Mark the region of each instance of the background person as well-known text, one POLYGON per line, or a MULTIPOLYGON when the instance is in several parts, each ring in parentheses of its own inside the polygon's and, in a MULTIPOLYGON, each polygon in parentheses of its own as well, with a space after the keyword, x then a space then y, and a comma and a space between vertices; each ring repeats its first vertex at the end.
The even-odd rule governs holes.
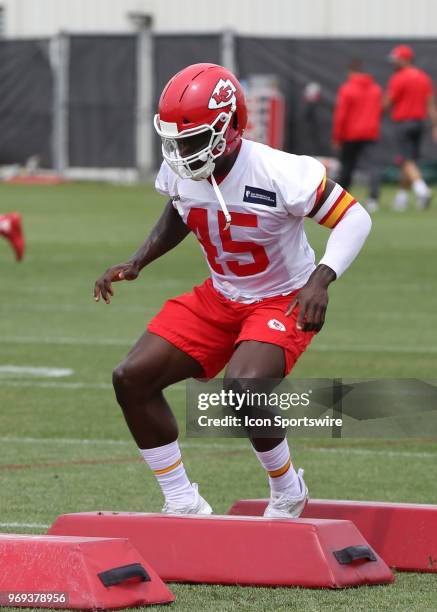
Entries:
POLYGON ((341 164, 341 173, 338 181, 346 190, 350 187, 353 173, 361 159, 365 160, 369 176, 369 192, 367 206, 368 212, 375 212, 378 208, 380 173, 375 158, 374 150, 375 144, 379 138, 382 109, 382 89, 374 80, 371 75, 363 72, 361 59, 353 59, 349 66, 349 72, 347 81, 341 85, 337 93, 334 113, 333 130, 333 148, 338 151, 341 164))
POLYGON ((429 206, 432 195, 431 190, 424 180, 417 164, 420 154, 420 147, 425 129, 425 120, 429 116, 432 122, 433 130, 433 139, 437 142, 437 110, 434 97, 434 90, 432 81, 428 74, 413 65, 415 54, 411 47, 404 45, 399 45, 392 50, 390 57, 395 67, 395 74, 390 78, 384 100, 384 107, 391 110, 391 117, 396 127, 397 157, 401 171, 400 186, 393 203, 393 208, 398 211, 402 211, 406 209, 408 202, 408 191, 411 187, 416 197, 417 208, 424 209, 429 206))
POLYGON ((0 214, 0 235, 10 242, 12 248, 13 248, 17 261, 21 261, 24 255, 25 245, 24 235, 23 232, 21 215, 17 213, 10 213, 6 214, 0 214))

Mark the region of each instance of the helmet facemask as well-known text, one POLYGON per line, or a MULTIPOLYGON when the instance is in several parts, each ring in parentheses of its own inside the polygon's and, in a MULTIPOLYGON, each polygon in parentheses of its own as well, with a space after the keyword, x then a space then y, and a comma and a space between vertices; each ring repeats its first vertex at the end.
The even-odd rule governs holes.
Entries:
POLYGON ((222 155, 227 146, 225 134, 235 110, 234 104, 228 113, 221 112, 211 124, 203 124, 199 126, 178 132, 177 125, 160 121, 159 114, 155 115, 154 122, 155 129, 162 139, 162 153, 165 160, 175 173, 183 179, 202 180, 212 175, 215 167, 215 159, 222 155))

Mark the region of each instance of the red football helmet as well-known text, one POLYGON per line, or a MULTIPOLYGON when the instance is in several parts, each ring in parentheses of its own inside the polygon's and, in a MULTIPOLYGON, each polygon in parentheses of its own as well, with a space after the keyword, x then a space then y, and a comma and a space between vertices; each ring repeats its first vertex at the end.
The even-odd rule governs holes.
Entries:
POLYGON ((240 141, 247 123, 247 109, 242 88, 235 76, 222 66, 205 63, 199 63, 187 67, 175 75, 165 87, 160 98, 158 112, 154 119, 154 126, 162 140, 162 150, 164 159, 180 177, 200 180, 209 177, 214 170, 214 160, 221 155, 228 155, 235 150, 240 141))

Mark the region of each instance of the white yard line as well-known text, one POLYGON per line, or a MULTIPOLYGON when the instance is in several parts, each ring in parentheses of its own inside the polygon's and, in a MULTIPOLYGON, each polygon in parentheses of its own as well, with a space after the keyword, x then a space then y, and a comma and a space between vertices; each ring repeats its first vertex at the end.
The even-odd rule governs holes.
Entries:
MULTIPOLYGON (((113 389, 112 383, 97 383, 75 382, 70 383, 27 380, 8 379, 0 376, 0 387, 8 386, 13 387, 24 388, 28 387, 35 388, 51 388, 75 390, 86 389, 102 389, 106 390, 113 389)), ((178 391, 185 390, 185 386, 181 382, 168 387, 168 390, 174 390, 178 391)))
POLYGON ((82 338, 61 336, 57 337, 37 336, 4 336, 1 338, 3 343, 16 344, 39 344, 70 345, 93 346, 131 346, 136 340, 109 339, 105 338, 82 338))
MULTIPOLYGON (((385 457, 426 458, 431 458, 435 460, 437 456, 437 452, 415 451, 403 451, 380 449, 343 448, 317 447, 312 447, 304 446, 299 449, 309 453, 361 455, 380 455, 385 457)), ((101 439, 61 438, 16 437, 5 436, 0 438, 0 443, 53 445, 56 444, 109 446, 113 445, 122 446, 134 446, 134 442, 129 440, 101 439)), ((237 444, 226 444, 218 442, 211 442, 206 440, 205 443, 186 441, 180 443, 180 447, 190 450, 210 450, 210 449, 227 451, 238 450, 250 450, 249 443, 237 444)))
POLYGON ((29 376, 39 378, 60 378, 70 376, 74 374, 73 370, 69 368, 57 368, 45 367, 27 366, 5 365, 0 365, 0 381, 3 375, 17 377, 25 377, 29 376))
MULTIPOLYGON (((45 303, 35 304, 12 304, 0 305, 0 311, 6 314, 10 313, 11 309, 15 312, 36 313, 41 313, 52 312, 56 313, 63 312, 73 313, 96 312, 96 305, 91 297, 90 303, 75 303, 67 304, 45 303)), ((365 310, 355 310, 351 313, 349 310, 336 309, 336 315, 340 318, 346 316, 351 319, 364 319, 401 320, 399 321, 412 320, 417 321, 417 314, 414 312, 373 311, 365 310)), ((148 315, 152 315, 158 312, 159 307, 147 306, 136 306, 132 304, 121 304, 114 302, 111 306, 111 310, 120 313, 135 313, 148 315)), ((437 312, 430 311, 420 313, 428 319, 433 319, 437 318, 437 312)))
POLYGON ((6 528, 33 529, 47 529, 51 526, 47 524, 31 523, 9 522, 0 522, 0 528, 6 528))
MULTIPOLYGON (((40 336, 2 336, 2 342, 12 344, 40 344, 92 346, 99 346, 130 347, 136 340, 121 339, 113 338, 86 338, 63 336, 56 337, 40 336)), ((330 345, 324 344, 318 344, 317 342, 309 348, 312 351, 329 352, 350 352, 354 353, 367 352, 377 352, 421 354, 437 354, 437 346, 426 346, 422 347, 418 346, 392 345, 340 345, 334 342, 330 345)))
POLYGON ((44 382, 32 380, 27 381, 25 380, 11 380, 0 377, 0 387, 6 386, 24 388, 28 387, 35 388, 50 388, 74 390, 81 389, 112 389, 112 385, 108 383, 93 383, 73 382, 69 383, 53 382, 44 382))
POLYGON ((0 438, 0 443, 25 444, 34 444, 49 445, 58 444, 81 445, 118 445, 125 446, 132 445, 135 443, 127 440, 103 439, 93 439, 71 438, 60 438, 26 437, 20 437, 4 436, 0 438))
POLYGON ((421 458, 431 458, 435 460, 437 457, 437 450, 435 453, 422 451, 397 451, 381 449, 370 449, 348 448, 314 448, 302 447, 307 452, 340 454, 367 455, 380 455, 386 457, 390 457, 421 458))
MULTIPOLYGON (((37 313, 41 313, 51 312, 58 313, 62 312, 75 313, 91 312, 95 313, 98 306, 91 297, 90 299, 90 304, 80 304, 76 303, 70 304, 18 304, 6 305, 0 308, 0 312, 9 313, 12 309, 14 312, 37 313)), ((119 305, 114 304, 110 309, 119 313, 125 313, 152 314, 157 312, 158 308, 127 305, 119 305)))
POLYGON ((354 353, 367 352, 404 353, 409 354, 437 354, 437 346, 427 346, 423 347, 417 346, 413 346, 377 345, 340 345, 333 342, 332 345, 325 345, 316 343, 308 349, 311 351, 330 352, 350 352, 354 353))

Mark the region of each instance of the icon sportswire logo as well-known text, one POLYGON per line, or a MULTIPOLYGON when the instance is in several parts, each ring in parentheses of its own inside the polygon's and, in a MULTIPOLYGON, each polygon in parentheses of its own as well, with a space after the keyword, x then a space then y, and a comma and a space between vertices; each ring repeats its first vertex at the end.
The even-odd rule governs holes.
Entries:
POLYGON ((284 332, 286 331, 286 329, 285 325, 276 319, 270 319, 267 324, 269 328, 279 331, 284 332))
POLYGON ((229 80, 220 79, 215 86, 208 104, 208 108, 212 110, 232 105, 236 103, 235 93, 236 89, 235 85, 229 80))

